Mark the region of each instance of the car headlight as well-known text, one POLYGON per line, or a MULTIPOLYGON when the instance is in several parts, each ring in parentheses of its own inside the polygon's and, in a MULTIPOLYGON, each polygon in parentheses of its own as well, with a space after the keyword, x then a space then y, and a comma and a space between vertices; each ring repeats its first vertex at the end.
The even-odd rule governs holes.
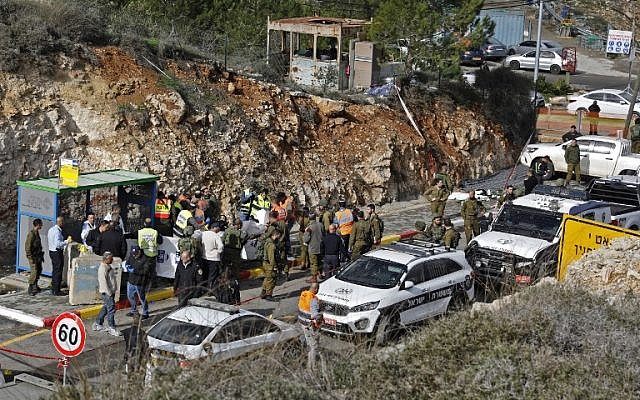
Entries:
POLYGON ((538 148, 536 147, 527 147, 526 151, 529 153, 532 153, 538 150, 538 148))
POLYGON ((370 302, 366 303, 350 308, 350 312, 357 312, 370 311, 376 309, 379 304, 379 300, 375 302, 370 302))

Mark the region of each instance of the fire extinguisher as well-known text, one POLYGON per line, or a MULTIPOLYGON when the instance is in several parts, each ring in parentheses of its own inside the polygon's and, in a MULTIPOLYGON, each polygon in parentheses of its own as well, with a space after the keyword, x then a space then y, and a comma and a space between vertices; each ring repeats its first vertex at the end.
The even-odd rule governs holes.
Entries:
POLYGON ((350 66, 348 63, 345 68, 345 75, 348 76, 350 75, 350 66))

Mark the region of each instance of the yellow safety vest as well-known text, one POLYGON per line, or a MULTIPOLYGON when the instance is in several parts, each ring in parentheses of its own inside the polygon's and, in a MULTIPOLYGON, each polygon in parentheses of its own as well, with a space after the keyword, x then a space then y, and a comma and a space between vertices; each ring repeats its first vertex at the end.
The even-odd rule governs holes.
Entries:
POLYGON ((188 219, 193 218, 193 214, 188 210, 183 210, 178 214, 175 225, 180 229, 184 231, 188 224, 188 219))
POLYGON ((146 256, 151 257, 156 257, 158 254, 158 247, 157 243, 158 233, 155 229, 149 228, 142 228, 138 233, 138 244, 146 256))

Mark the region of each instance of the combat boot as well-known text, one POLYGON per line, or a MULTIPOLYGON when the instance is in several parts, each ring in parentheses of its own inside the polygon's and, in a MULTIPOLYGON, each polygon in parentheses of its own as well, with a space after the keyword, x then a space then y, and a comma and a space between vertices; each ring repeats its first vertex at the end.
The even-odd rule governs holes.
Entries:
POLYGON ((36 290, 33 284, 29 284, 28 290, 28 294, 32 296, 35 296, 36 294, 36 290))

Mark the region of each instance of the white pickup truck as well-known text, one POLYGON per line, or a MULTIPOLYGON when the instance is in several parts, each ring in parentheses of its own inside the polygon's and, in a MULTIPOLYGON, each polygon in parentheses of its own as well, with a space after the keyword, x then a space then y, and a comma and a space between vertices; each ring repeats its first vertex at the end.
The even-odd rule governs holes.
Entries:
POLYGON ((587 191, 590 199, 595 200, 605 201, 609 203, 611 211, 611 225, 626 227, 633 230, 640 230, 640 176, 632 176, 624 175, 622 176, 611 176, 603 178, 594 179, 588 186, 587 191))
MULTIPOLYGON (((631 153, 631 140, 589 135, 576 138, 579 147, 581 159, 580 166, 582 175, 601 177, 612 175, 637 175, 640 167, 640 154, 631 153)), ((567 173, 567 165, 564 159, 565 149, 569 142, 564 143, 541 143, 528 145, 522 155, 520 162, 534 170, 543 157, 549 156, 556 172, 567 173)))
POLYGON ((488 231, 473 238, 465 251, 468 262, 474 268, 478 285, 498 289, 504 285, 532 283, 546 276, 553 276, 556 272, 558 248, 561 232, 561 222, 564 214, 574 215, 600 222, 610 223, 612 214, 610 203, 596 200, 587 200, 588 195, 585 191, 575 190, 552 186, 538 185, 531 194, 523 196, 503 205, 488 231))

